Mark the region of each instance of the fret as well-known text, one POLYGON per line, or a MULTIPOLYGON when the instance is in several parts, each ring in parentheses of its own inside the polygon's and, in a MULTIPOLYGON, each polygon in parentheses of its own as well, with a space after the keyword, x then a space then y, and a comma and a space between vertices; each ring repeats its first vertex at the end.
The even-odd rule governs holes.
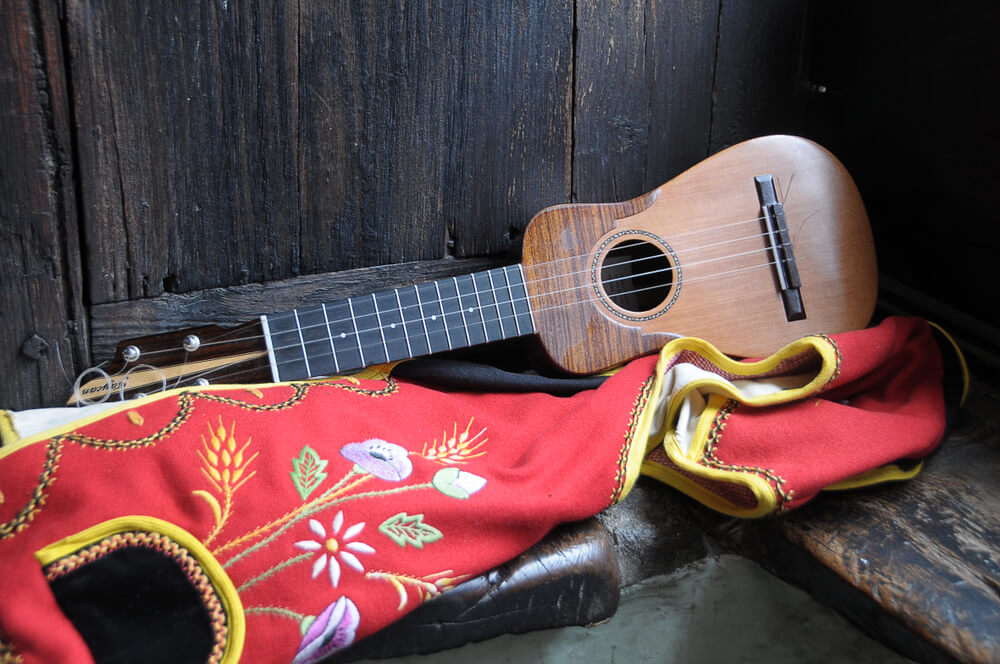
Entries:
POLYGON ((451 279, 436 281, 437 290, 441 297, 441 305, 445 320, 446 330, 448 334, 452 348, 469 346, 469 339, 461 312, 461 305, 459 301, 457 290, 451 279))
POLYGON ((387 362, 387 356, 373 296, 349 298, 354 316, 354 320, 358 331, 359 342, 365 361, 365 366, 387 362))
POLYGON ((267 317, 270 344, 274 361, 273 368, 277 372, 276 381, 282 381, 300 379, 308 376, 308 369, 303 351, 302 342, 296 320, 295 311, 283 314, 279 314, 267 317))
POLYGON ((400 318, 402 322, 403 334, 406 343, 407 353, 407 357, 414 357, 406 325, 406 320, 403 311, 403 306, 398 289, 394 289, 396 304, 400 313, 400 318))
POLYGON ((352 299, 348 297, 347 301, 350 312, 350 317, 352 324, 355 338, 357 339, 358 350, 361 361, 361 366, 366 366, 368 363, 365 356, 363 345, 359 331, 358 323, 352 299))
POLYGON ((507 278, 508 285, 511 295, 515 318, 519 334, 529 334, 535 331, 534 321, 529 298, 525 285, 523 273, 519 264, 512 266, 505 266, 503 269, 507 278))
POLYGON ((336 373, 337 367, 331 348, 332 341, 329 337, 324 310, 320 305, 297 310, 297 318, 302 339, 308 374, 308 377, 326 376, 336 373))
POLYGON ((442 296, 440 290, 440 282, 436 280, 433 284, 438 303, 438 306, 441 312, 441 317, 444 324, 445 334, 448 346, 448 350, 452 350, 454 348, 450 333, 448 329, 447 321, 444 315, 444 309, 442 296))
POLYGON ((387 361, 394 361, 411 357, 408 351, 402 317, 397 301, 395 291, 383 291, 373 295, 373 301, 375 305, 387 361))
POLYGON ((507 338, 514 337, 519 335, 515 323, 514 315, 506 285, 506 278, 502 270, 497 269, 487 271, 495 300, 495 304, 498 314, 498 318, 502 328, 503 338, 507 338))
POLYGON ((326 311, 329 322, 328 326, 330 338, 336 341, 334 345, 337 370, 337 374, 361 367, 365 364, 359 344, 353 314, 349 300, 340 300, 326 305, 326 311))
POLYGON ((477 272, 472 275, 479 304, 479 309, 483 322, 486 341, 496 341, 504 338, 498 316, 490 280, 487 272, 477 272))
POLYGON ((406 335, 410 345, 410 357, 417 357, 431 353, 428 344, 428 335, 423 320, 416 287, 397 291, 406 335))
POLYGON ((297 310, 293 310, 293 315, 295 320, 296 330, 298 334, 299 343, 301 347, 303 356, 303 360, 305 367, 307 377, 312 377, 309 365, 307 351, 306 353, 305 342, 302 335, 301 324, 300 324, 297 310))
POLYGON ((448 350, 452 348, 450 340, 447 334, 437 287, 435 282, 418 284, 416 288, 418 295, 422 318, 426 329, 429 348, 432 353, 448 350))
POLYGON ((484 344, 486 340, 485 329, 480 304, 472 275, 467 274, 455 278, 456 289, 458 293, 467 334, 470 345, 484 344))
POLYGON ((382 345, 388 362, 389 355, 388 346, 387 347, 381 316, 378 307, 378 303, 375 298, 375 294, 372 294, 372 303, 376 318, 376 324, 382 341, 382 345))
POLYGON ((330 322, 326 304, 322 304, 323 317, 327 335, 328 336, 331 350, 331 354, 334 364, 334 373, 339 374, 341 370, 339 364, 335 345, 333 339, 333 333, 330 327, 330 322))

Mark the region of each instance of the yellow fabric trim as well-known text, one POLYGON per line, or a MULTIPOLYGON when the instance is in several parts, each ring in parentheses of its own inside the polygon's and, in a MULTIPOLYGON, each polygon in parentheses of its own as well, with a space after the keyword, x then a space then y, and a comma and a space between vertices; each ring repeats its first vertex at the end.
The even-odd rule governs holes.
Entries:
MULTIPOLYGON (((821 365, 813 378, 801 387, 784 389, 774 393, 752 397, 745 396, 725 379, 708 377, 691 381, 673 395, 664 416, 666 433, 662 443, 666 454, 681 472, 647 460, 641 464, 640 471, 683 492, 716 511, 742 518, 761 517, 772 513, 778 508, 776 491, 767 480, 754 473, 723 469, 700 463, 720 409, 730 399, 752 406, 765 406, 795 401, 818 393, 835 377, 839 367, 837 352, 833 343, 825 337, 815 335, 798 339, 766 358, 752 362, 741 362, 726 356, 705 340, 691 337, 677 339, 664 346, 657 368, 657 384, 656 399, 660 398, 663 377, 675 357, 683 351, 692 351, 703 357, 723 372, 751 379, 771 371, 784 361, 808 353, 817 353, 821 365), (686 455, 671 432, 679 409, 690 392, 707 387, 712 388, 707 403, 699 418, 686 455), (750 509, 734 504, 691 478, 688 474, 709 481, 739 485, 749 490, 756 500, 756 506, 750 509)), ((659 441, 649 441, 647 452, 655 448, 659 441)))
POLYGON ((964 405, 970 389, 971 380, 970 373, 964 354, 955 339, 941 326, 929 320, 926 322, 943 335, 953 348, 958 359, 963 383, 963 387, 959 405, 964 405))
POLYGON ((727 386, 723 386, 729 396, 749 405, 764 406, 790 402, 815 393, 833 379, 837 369, 837 357, 835 348, 826 338, 818 336, 807 336, 792 342, 767 358, 752 362, 743 362, 735 360, 723 354, 706 341, 691 337, 678 339, 667 345, 663 350, 662 368, 666 366, 673 357, 683 351, 693 351, 704 357, 725 372, 751 379, 771 371, 784 361, 811 351, 820 355, 821 367, 814 378, 800 388, 785 389, 772 394, 755 397, 746 397, 727 386))
POLYGON ((189 552, 196 559, 216 590, 226 610, 229 633, 221 664, 236 664, 241 658, 246 634, 244 613, 241 601, 234 585, 219 562, 197 538, 175 524, 153 517, 138 515, 131 515, 106 521, 46 546, 35 553, 36 559, 44 566, 68 556, 109 536, 128 531, 154 532, 169 537, 189 552))
POLYGON ((924 467, 922 461, 907 471, 897 465, 891 464, 870 470, 853 477, 845 479, 828 486, 824 490, 834 491, 855 489, 892 481, 901 481, 911 479, 920 473, 924 467))
POLYGON ((754 474, 721 469, 703 465, 695 460, 702 457, 714 422, 721 408, 729 399, 721 395, 712 395, 700 417, 692 441, 690 456, 685 456, 673 435, 667 434, 663 443, 666 454, 681 470, 707 480, 742 485, 751 491, 757 502, 756 508, 747 509, 733 504, 685 475, 667 467, 651 462, 644 463, 641 469, 644 473, 681 491, 716 511, 742 518, 754 518, 773 513, 777 505, 777 500, 772 487, 766 480, 754 474))
POLYGON ((0 446, 5 447, 16 443, 19 437, 14 428, 8 411, 0 411, 0 446))
POLYGON ((646 455, 650 448, 649 438, 658 397, 662 389, 663 379, 662 374, 656 374, 646 398, 646 402, 639 416, 638 423, 630 441, 628 441, 629 451, 625 469, 625 477, 619 497, 615 502, 621 502, 630 492, 641 474, 642 465, 646 455))

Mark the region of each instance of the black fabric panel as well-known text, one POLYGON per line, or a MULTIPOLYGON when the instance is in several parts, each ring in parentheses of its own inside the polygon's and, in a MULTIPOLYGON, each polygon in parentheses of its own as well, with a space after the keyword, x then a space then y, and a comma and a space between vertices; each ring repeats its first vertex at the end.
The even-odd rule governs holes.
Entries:
POLYGON ((176 562, 155 550, 143 548, 118 549, 49 583, 61 609, 78 630, 98 663, 203 664, 211 652, 213 637, 209 616, 200 597, 176 562))
POLYGON ((399 364, 391 373, 398 378, 403 378, 442 390, 486 392, 543 392, 558 396, 570 396, 584 390, 596 389, 607 377, 597 376, 555 378, 533 374, 509 372, 492 366, 456 360, 438 359, 416 359, 399 364))

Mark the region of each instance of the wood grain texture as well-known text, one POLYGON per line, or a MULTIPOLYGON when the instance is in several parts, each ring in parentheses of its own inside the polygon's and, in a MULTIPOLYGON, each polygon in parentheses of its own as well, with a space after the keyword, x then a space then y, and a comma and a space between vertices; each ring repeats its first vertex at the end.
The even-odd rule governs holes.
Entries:
POLYGON ((58 8, 55 2, 28 3, 4 0, 0 4, 0 137, 0 313, 0 399, 4 407, 19 408, 54 403, 55 395, 66 389, 58 357, 69 373, 87 360, 86 318, 81 297, 80 255, 73 183, 73 166, 64 60, 59 34, 58 8))
POLYGON ((714 102, 712 108, 710 151, 714 152, 752 137, 774 133, 801 133, 805 125, 807 105, 809 97, 805 82, 805 71, 808 60, 806 41, 809 35, 810 4, 795 0, 761 3, 736 0, 721 0, 715 64, 714 102))
POLYGON ((698 0, 694 2, 666 2, 639 0, 616 0, 612 2, 583 1, 577 3, 577 36, 575 58, 575 88, 573 162, 573 200, 581 202, 624 201, 646 193, 708 155, 719 0, 698 0))
POLYGON ((132 3, 121 7, 83 0, 67 2, 66 28, 71 46, 81 183, 87 247, 88 295, 95 304, 207 287, 284 278, 299 271, 299 210, 295 146, 298 118, 296 15, 286 15, 286 3, 132 3))
POLYGON ((525 237, 524 272, 540 339, 555 363, 574 373, 593 373, 663 346, 673 335, 707 338, 725 354, 764 357, 803 335, 857 330, 867 325, 875 304, 877 277, 874 251, 865 210, 850 177, 835 158, 816 144, 800 138, 773 136, 740 143, 707 159, 644 196, 619 204, 558 206, 539 213, 530 224, 525 237), (658 304, 643 311, 629 311, 613 305, 597 272, 606 255, 620 242, 635 239, 656 244, 670 262, 671 289, 658 304), (785 209, 806 312, 805 319, 788 321, 759 217, 761 206, 754 184, 755 176, 773 174, 785 209))
POLYGON ((1000 474, 1000 426, 996 417, 1000 396, 996 389, 978 383, 961 417, 915 480, 850 492, 833 492, 780 519, 715 526, 728 539, 780 575, 790 579, 858 622, 864 629, 916 661, 1000 662, 1000 493, 996 479, 1000 474))
POLYGON ((88 0, 74 0, 67 11, 81 142, 80 153, 92 302, 101 303, 366 266, 505 251, 532 211, 568 196, 570 31, 572 14, 570 2, 455 5, 368 2, 323 4, 182 2, 114 8, 88 0))

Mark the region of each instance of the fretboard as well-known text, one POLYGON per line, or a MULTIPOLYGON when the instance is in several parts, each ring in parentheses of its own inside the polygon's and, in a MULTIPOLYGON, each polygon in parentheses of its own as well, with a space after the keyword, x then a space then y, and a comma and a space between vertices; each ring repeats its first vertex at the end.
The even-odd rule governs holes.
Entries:
POLYGON ((521 266, 514 265, 297 309, 290 312, 260 317, 274 381, 285 381, 344 374, 363 367, 506 339, 534 333, 534 324, 521 266))

